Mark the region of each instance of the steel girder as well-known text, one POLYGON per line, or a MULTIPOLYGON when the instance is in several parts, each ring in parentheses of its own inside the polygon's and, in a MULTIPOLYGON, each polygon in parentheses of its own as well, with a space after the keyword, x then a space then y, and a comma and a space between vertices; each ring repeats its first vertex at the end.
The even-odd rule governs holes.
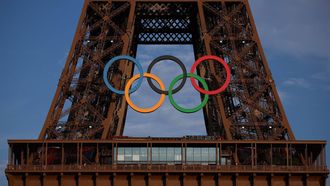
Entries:
MULTIPOLYGON (((93 1, 87 0, 84 5, 78 26, 66 64, 61 76, 52 104, 39 137, 41 139, 105 139, 123 134, 127 105, 123 97, 108 91, 102 80, 102 74, 105 63, 113 57, 121 54, 135 56, 137 44, 193 44, 196 59, 204 54, 221 56, 228 63, 231 69, 232 77, 230 85, 225 92, 211 97, 204 110, 205 125, 208 135, 221 136, 227 139, 258 139, 262 140, 295 139, 286 117, 260 43, 249 5, 246 0, 190 1, 185 0, 177 1, 111 1, 93 1)), ((122 61, 111 66, 108 76, 112 84, 118 89, 122 89, 133 73, 133 64, 127 61, 122 61)), ((215 63, 204 63, 198 67, 198 73, 206 79, 212 90, 222 85, 226 75, 223 68, 215 63)))

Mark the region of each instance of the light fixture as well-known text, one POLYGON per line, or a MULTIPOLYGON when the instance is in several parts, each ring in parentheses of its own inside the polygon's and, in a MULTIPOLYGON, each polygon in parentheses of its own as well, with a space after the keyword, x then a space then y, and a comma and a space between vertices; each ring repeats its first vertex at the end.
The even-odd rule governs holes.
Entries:
POLYGON ((90 124, 89 126, 90 130, 92 127, 90 124))
POLYGON ((243 126, 240 128, 245 129, 245 127, 243 126))
POLYGON ((109 41, 112 43, 115 41, 111 40, 109 41))
POLYGON ((272 129, 272 126, 269 126, 269 129, 272 129))

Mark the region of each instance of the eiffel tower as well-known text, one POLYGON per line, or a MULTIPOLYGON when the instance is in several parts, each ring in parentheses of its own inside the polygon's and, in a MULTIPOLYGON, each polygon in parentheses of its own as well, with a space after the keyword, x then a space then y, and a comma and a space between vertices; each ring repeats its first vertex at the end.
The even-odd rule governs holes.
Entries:
MULTIPOLYGON (((9 140, 9 158, 6 174, 9 185, 39 185, 64 186, 69 185, 140 186, 158 185, 162 186, 219 185, 241 186, 246 185, 316 185, 326 185, 326 179, 329 172, 326 165, 325 146, 327 141, 306 141, 296 140, 286 116, 260 42, 249 4, 246 0, 85 0, 75 35, 51 105, 38 139, 34 140, 9 140), (193 45, 194 53, 196 59, 206 55, 213 55, 224 59, 230 68, 231 77, 229 86, 221 93, 209 96, 209 100, 203 108, 203 112, 207 136, 161 137, 128 137, 123 135, 128 104, 125 97, 109 90, 102 78, 107 62, 117 56, 126 55, 136 58, 137 44, 157 45, 184 44, 193 45)), ((204 62, 197 66, 197 74, 205 80, 209 88, 213 91, 223 84, 228 74, 224 67, 209 59, 210 63, 204 62)), ((123 90, 129 79, 133 76, 134 64, 128 60, 122 59, 113 64, 106 75, 111 85, 118 90, 123 90)))

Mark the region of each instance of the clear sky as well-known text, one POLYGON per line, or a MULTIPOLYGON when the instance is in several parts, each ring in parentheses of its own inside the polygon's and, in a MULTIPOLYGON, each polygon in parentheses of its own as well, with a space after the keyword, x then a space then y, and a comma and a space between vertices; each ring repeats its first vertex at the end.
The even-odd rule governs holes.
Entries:
MULTIPOLYGON (((37 0, 1 0, 0 5, 0 67, 0 126, 0 185, 7 185, 3 172, 7 162, 7 139, 35 139, 40 131, 49 108, 53 96, 68 52, 73 38, 82 6, 82 0, 56 0, 51 1, 37 0)), ((297 139, 320 139, 330 141, 329 131, 330 99, 330 23, 329 0, 250 0, 252 10, 264 50, 289 120, 297 139)), ((143 115, 129 110, 124 134, 138 136, 178 136, 194 134, 206 134, 201 112, 190 115, 186 115, 173 110, 168 101, 156 112, 149 115, 143 115)), ((142 61, 145 68, 147 62, 157 56, 165 54, 172 54, 182 59, 189 69, 193 59, 191 45, 182 47, 176 46, 158 46, 154 47, 138 46, 138 58, 142 61)), ((198 104, 198 94, 192 93, 192 88, 187 85, 175 98, 181 104, 185 106, 192 106, 198 104)), ((157 95, 149 91, 145 82, 144 88, 133 95, 133 101, 142 106, 148 106, 147 102, 155 103, 157 95), (141 93, 149 95, 142 98, 141 93)), ((164 81, 167 86, 171 79, 166 74, 179 74, 180 70, 174 64, 169 67, 164 63, 156 67, 155 71, 164 81)), ((328 161, 330 160, 329 149, 327 147, 328 161)))

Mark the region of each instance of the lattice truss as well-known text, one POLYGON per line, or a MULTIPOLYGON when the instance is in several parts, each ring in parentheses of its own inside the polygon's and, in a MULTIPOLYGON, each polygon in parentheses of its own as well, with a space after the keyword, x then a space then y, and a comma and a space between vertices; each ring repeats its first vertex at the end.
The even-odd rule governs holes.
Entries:
MULTIPOLYGON (((207 33, 210 37, 210 45, 212 53, 223 58, 228 63, 231 68, 232 77, 231 82, 226 91, 221 94, 221 99, 225 108, 218 109, 224 109, 228 127, 233 139, 288 139, 293 137, 288 134, 291 130, 284 114, 283 108, 280 109, 280 101, 275 88, 271 75, 264 57, 262 53, 256 30, 251 21, 253 21, 244 3, 234 2, 204 2, 203 7, 207 29, 207 33)), ((218 87, 225 79, 225 73, 223 68, 214 62, 214 66, 216 74, 210 74, 208 69, 206 76, 210 78, 209 85, 214 88, 218 87)), ((212 117, 218 117, 219 114, 214 105, 219 106, 213 96, 213 104, 210 108, 214 114, 208 114, 212 117)), ((227 123, 219 122, 220 128, 224 128, 227 123)), ((212 119, 217 121, 217 118, 212 119)))
POLYGON ((194 28, 193 20, 191 19, 193 15, 196 11, 192 3, 189 4, 185 3, 138 3, 137 6, 135 27, 137 34, 136 39, 139 44, 192 44, 193 33, 192 29, 194 28))
MULTIPOLYGON (((122 54, 123 42, 123 35, 125 35, 130 3, 126 2, 115 2, 91 2, 83 13, 75 38, 73 42, 72 51, 68 57, 66 65, 62 73, 56 94, 44 126, 44 128, 40 135, 40 138, 57 139, 91 139, 100 138, 104 130, 106 124, 104 122, 107 118, 111 118, 111 124, 116 123, 117 117, 112 117, 121 101, 121 98, 111 93, 104 84, 102 78, 102 74, 105 63, 112 57, 122 54), (115 110, 109 111, 109 104, 116 106, 115 110)), ((110 70, 109 76, 112 82, 117 82, 113 85, 118 88, 123 88, 125 79, 121 77, 123 73, 116 62, 110 70)), ((112 129, 117 129, 114 125, 112 129)))
MULTIPOLYGON (((221 136, 227 139, 290 139, 294 138, 280 102, 273 80, 261 47, 251 13, 248 7, 247 1, 236 2, 228 1, 210 2, 202 1, 186 3, 178 2, 128 2, 106 1, 90 1, 83 11, 75 38, 44 126, 39 137, 53 139, 105 139, 115 135, 122 135, 124 127, 127 105, 122 96, 110 92, 105 86, 101 77, 105 63, 111 58, 123 54, 136 55, 137 44, 193 44, 196 59, 205 53, 220 56, 228 63, 231 68, 232 77, 230 85, 225 92, 211 97, 204 110, 205 125, 209 136, 221 136)), ((211 63, 204 63, 198 67, 199 74, 207 81, 211 89, 217 89, 224 81, 226 75, 223 68, 215 62, 211 63)), ((111 66, 108 76, 114 88, 123 90, 127 80, 131 77, 133 69, 133 63, 122 61, 111 66)))

